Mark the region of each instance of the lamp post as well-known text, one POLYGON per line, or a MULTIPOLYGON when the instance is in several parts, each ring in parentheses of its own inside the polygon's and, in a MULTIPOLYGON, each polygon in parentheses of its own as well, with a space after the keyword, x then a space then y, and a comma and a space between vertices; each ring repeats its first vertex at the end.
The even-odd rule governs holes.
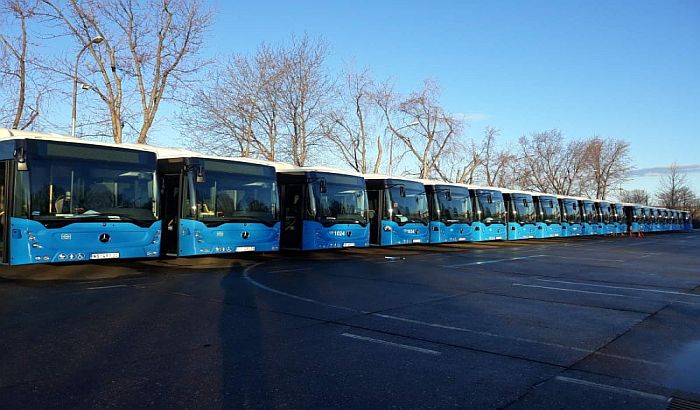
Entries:
POLYGON ((400 127, 394 130, 392 130, 392 134, 390 144, 389 163, 388 172, 390 175, 393 171, 393 155, 394 139, 396 131, 398 131, 402 129, 415 126, 419 124, 421 122, 417 121, 408 124, 400 127))
POLYGON ((78 54, 76 58, 76 62, 75 66, 73 82, 73 98, 72 105, 71 128, 71 136, 75 136, 76 125, 77 109, 77 95, 78 73, 78 67, 80 59, 85 50, 93 44, 98 44, 102 42, 104 38, 100 36, 96 36, 90 40, 90 42, 85 45, 78 54))

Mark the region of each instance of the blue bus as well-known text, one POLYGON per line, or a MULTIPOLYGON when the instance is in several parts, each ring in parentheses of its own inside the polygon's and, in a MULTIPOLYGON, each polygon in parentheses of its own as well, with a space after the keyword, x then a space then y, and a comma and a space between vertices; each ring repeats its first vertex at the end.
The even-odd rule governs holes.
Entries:
POLYGON ((430 213, 429 229, 430 233, 430 243, 441 243, 471 241, 472 235, 472 222, 473 218, 472 203, 467 185, 440 182, 429 180, 420 180, 425 185, 430 213))
POLYGON ((692 216, 689 211, 682 211, 682 227, 683 231, 688 232, 692 232, 693 228, 693 225, 692 216))
POLYGON ((626 203, 624 205, 627 218, 628 228, 628 233, 632 234, 643 233, 646 231, 646 219, 644 207, 636 204, 626 203))
POLYGON ((582 212, 582 227, 583 235, 596 235, 600 234, 599 217, 598 210, 594 201, 589 199, 580 199, 580 205, 582 212))
POLYGON ((370 227, 370 244, 383 246, 407 244, 429 243, 430 237, 428 228, 429 222, 429 210, 425 186, 420 182, 414 179, 368 173, 365 177, 369 207, 370 227))
POLYGON ((617 235, 622 235, 628 233, 628 227, 627 214, 625 210, 624 204, 620 203, 613 203, 612 206, 614 226, 614 233, 617 235))
POLYGON ((583 234, 582 219, 582 213, 580 207, 579 200, 573 197, 562 196, 558 196, 562 217, 561 215, 562 236, 567 237, 579 236, 583 234))
POLYGON ((480 241, 507 240, 506 223, 507 225, 507 216, 505 204, 502 193, 499 189, 488 187, 480 187, 472 186, 470 189, 470 194, 472 198, 475 215, 473 226, 472 241, 480 241))
POLYGON ((528 239, 535 238, 537 229, 536 223, 537 219, 537 213, 532 195, 523 191, 518 191, 502 189, 501 190, 506 207, 507 219, 507 240, 513 240, 528 239))
POLYGON ((545 238, 558 237, 562 236, 562 217, 561 208, 558 200, 555 196, 546 194, 534 194, 533 197, 535 201, 537 214, 537 223, 536 238, 545 238))
POLYGON ((357 173, 326 168, 297 167, 279 164, 276 168, 282 206, 282 229, 281 248, 286 249, 307 250, 332 249, 369 246, 370 234, 370 223, 368 215, 368 204, 364 177, 357 173))
POLYGON ((164 226, 161 250, 164 256, 188 256, 222 254, 258 251, 279 251, 280 232, 279 209, 275 167, 261 161, 214 157, 177 149, 150 148, 158 155, 158 169, 161 187, 161 213, 164 226))
POLYGON ((598 211, 599 217, 599 234, 604 235, 612 235, 616 234, 617 228, 615 222, 613 206, 610 202, 602 200, 595 200, 598 211))
POLYGON ((161 225, 159 214, 156 155, 137 146, 121 145, 84 141, 77 138, 30 132, 0 129, 0 262, 11 265, 89 261, 128 258, 155 258, 160 256, 161 225))

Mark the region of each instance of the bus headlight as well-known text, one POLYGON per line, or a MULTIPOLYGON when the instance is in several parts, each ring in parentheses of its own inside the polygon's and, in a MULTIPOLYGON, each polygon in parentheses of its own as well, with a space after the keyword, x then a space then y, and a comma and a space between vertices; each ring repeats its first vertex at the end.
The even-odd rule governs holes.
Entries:
POLYGON ((153 240, 152 239, 152 244, 158 244, 161 238, 161 230, 156 230, 153 240))
POLYGON ((387 232, 392 231, 392 227, 390 226, 384 226, 383 230, 387 232))

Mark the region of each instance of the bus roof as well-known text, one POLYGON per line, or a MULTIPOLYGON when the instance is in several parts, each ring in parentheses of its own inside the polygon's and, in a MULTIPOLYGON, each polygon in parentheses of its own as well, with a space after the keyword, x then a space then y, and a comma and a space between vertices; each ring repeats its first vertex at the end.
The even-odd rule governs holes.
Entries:
POLYGON ((90 145, 114 148, 130 149, 144 151, 152 151, 148 145, 142 144, 133 144, 127 143, 121 144, 117 144, 113 142, 105 142, 82 139, 77 137, 67 136, 54 133, 48 133, 0 128, 0 141, 28 139, 36 140, 62 142, 86 145, 90 145))
POLYGON ((370 173, 361 175, 367 180, 387 180, 385 179, 399 180, 411 182, 415 182, 423 184, 422 180, 414 178, 409 177, 389 175, 383 174, 378 174, 370 173))
POLYGON ((328 167, 316 166, 318 167, 303 167, 295 166, 290 164, 282 163, 275 163, 275 165, 277 172, 284 173, 295 174, 311 172, 328 173, 351 176, 362 177, 364 176, 362 174, 355 171, 349 170, 344 170, 328 167))

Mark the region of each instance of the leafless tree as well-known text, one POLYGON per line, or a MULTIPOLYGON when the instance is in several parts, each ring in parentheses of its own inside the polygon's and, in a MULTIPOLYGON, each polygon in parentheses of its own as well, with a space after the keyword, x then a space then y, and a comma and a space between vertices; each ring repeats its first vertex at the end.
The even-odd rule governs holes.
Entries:
POLYGON ((449 149, 445 150, 442 155, 436 162, 436 170, 439 175, 444 181, 468 184, 474 184, 477 170, 482 164, 482 147, 478 145, 474 139, 461 137, 455 138, 450 145, 449 149))
POLYGON ((686 173, 681 170, 677 163, 673 162, 669 167, 667 174, 661 177, 659 191, 655 194, 662 206, 674 209, 681 209, 692 206, 696 199, 695 195, 689 186, 686 173))
POLYGON ((367 70, 356 72, 348 70, 344 75, 337 92, 338 107, 328 113, 326 120, 321 123, 324 135, 331 143, 332 149, 336 150, 342 161, 360 173, 379 172, 382 162, 384 141, 378 129, 381 118, 375 103, 375 86, 367 70))
POLYGON ((26 129, 31 127, 38 118, 47 83, 41 81, 31 71, 34 67, 32 63, 29 49, 32 45, 28 34, 30 21, 36 16, 38 5, 38 0, 3 0, 0 4, 0 12, 13 21, 4 22, 2 31, 0 33, 0 99, 4 101, 0 106, 0 125, 15 129, 26 129), (9 30, 15 25, 16 22, 17 36, 9 35, 9 30))
POLYGON ((484 181, 489 186, 502 186, 509 185, 513 178, 509 173, 509 165, 515 162, 516 156, 507 148, 498 147, 497 139, 501 131, 488 125, 484 130, 482 144, 481 165, 484 181))
MULTIPOLYGON (((210 23, 212 14, 197 1, 179 0, 150 0, 143 2, 128 0, 41 0, 47 7, 46 16, 61 24, 67 33, 77 41, 79 48, 88 45, 88 51, 92 58, 80 71, 81 81, 91 83, 92 89, 104 104, 109 124, 108 134, 119 144, 124 140, 124 127, 126 122, 132 122, 136 141, 140 143, 146 143, 161 103, 203 65, 196 57, 202 43, 203 36, 210 23), (91 44, 91 39, 101 36, 103 40, 100 45, 91 44), (128 104, 133 96, 137 102, 132 110, 128 104)), ((72 79, 73 73, 66 73, 72 79)))
POLYGON ((606 139, 596 136, 586 141, 585 158, 585 162, 587 170, 592 177, 592 181, 595 185, 595 198, 600 199, 605 199, 608 193, 609 188, 624 181, 632 168, 629 153, 629 143, 625 141, 617 139, 606 139))
POLYGON ((378 100, 378 104, 385 118, 387 125, 393 136, 401 142, 412 159, 416 161, 418 169, 415 175, 420 178, 427 178, 437 174, 444 179, 447 179, 443 172, 437 166, 441 157, 446 151, 456 136, 460 134, 462 124, 456 117, 446 113, 439 103, 439 88, 435 82, 426 80, 422 89, 398 101, 389 94, 385 93, 378 100))
POLYGON ((650 193, 643 189, 633 189, 629 190, 622 191, 620 199, 622 202, 638 204, 643 205, 650 205, 650 193))

